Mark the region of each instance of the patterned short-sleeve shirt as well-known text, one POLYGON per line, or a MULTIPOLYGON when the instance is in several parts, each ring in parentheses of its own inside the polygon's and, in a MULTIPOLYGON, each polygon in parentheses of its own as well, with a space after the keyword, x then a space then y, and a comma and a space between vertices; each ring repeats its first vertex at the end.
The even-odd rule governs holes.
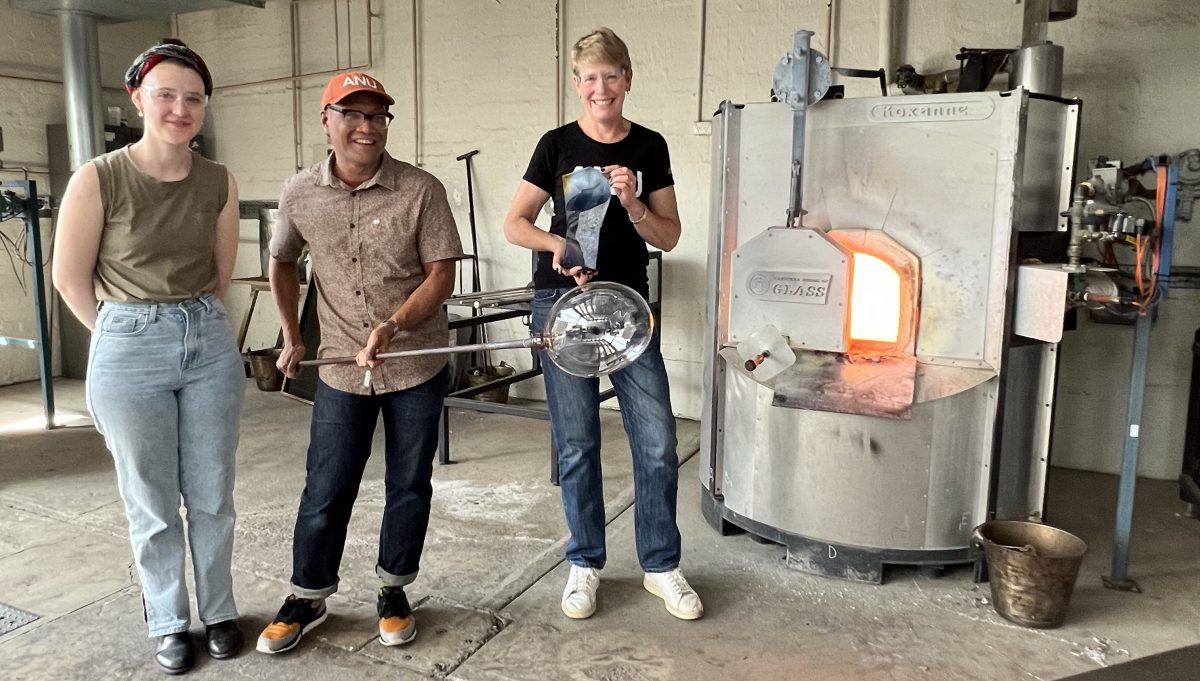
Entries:
MULTIPOLYGON (((399 309, 425 278, 423 264, 463 256, 461 242, 443 185, 431 174, 385 154, 375 176, 358 187, 348 187, 332 173, 333 155, 287 180, 279 202, 279 212, 270 246, 270 255, 282 262, 295 262, 308 244, 318 295, 318 318, 322 332, 318 357, 351 356, 363 348, 372 330, 399 309)), ((364 370, 353 363, 320 366, 320 378, 332 388, 356 394, 383 393, 411 388, 433 377, 448 361, 445 354, 390 359, 371 371, 370 387, 364 385, 364 370)), ((390 351, 447 345, 448 339, 447 317, 442 310, 414 327, 395 334, 390 351)))

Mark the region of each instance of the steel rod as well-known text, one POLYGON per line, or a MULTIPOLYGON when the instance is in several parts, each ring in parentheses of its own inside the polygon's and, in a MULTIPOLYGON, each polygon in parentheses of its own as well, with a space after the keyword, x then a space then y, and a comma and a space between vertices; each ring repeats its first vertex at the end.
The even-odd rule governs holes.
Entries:
POLYGON ((527 292, 516 292, 500 296, 485 297, 478 299, 473 302, 472 307, 477 310, 491 306, 500 306, 518 303, 526 303, 531 301, 535 298, 532 290, 527 292))
MULTIPOLYGON (((486 343, 467 344, 454 346, 415 349, 382 353, 375 355, 379 359, 386 359, 402 357, 436 354, 445 354, 468 353, 491 350, 518 348, 544 348, 548 343, 548 339, 542 336, 532 336, 524 339, 486 343)), ((303 367, 350 363, 356 362, 356 356, 343 356, 300 361, 299 365, 303 367)))
POLYGON ((809 78, 811 62, 810 42, 813 32, 801 30, 794 34, 793 58, 791 74, 793 79, 791 84, 798 95, 794 101, 789 102, 793 112, 793 131, 790 194, 790 202, 787 214, 787 227, 800 227, 802 223, 803 168, 805 147, 806 114, 809 96, 809 78))
POLYGON ((456 295, 446 299, 445 304, 452 305, 469 305, 476 300, 485 299, 516 294, 532 293, 534 289, 532 285, 528 286, 500 289, 469 294, 464 294, 456 295))

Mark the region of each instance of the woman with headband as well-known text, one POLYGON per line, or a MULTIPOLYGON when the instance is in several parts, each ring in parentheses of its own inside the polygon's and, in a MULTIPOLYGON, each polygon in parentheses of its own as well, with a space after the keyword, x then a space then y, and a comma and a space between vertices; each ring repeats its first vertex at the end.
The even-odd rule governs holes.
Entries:
POLYGON ((145 125, 141 140, 91 160, 74 172, 60 206, 53 270, 54 285, 80 321, 92 331, 86 385, 87 407, 113 458, 143 595, 144 613, 151 638, 158 638, 154 660, 166 674, 182 674, 193 665, 184 530, 179 500, 187 510, 187 542, 190 546, 198 613, 206 628, 207 650, 218 660, 236 655, 242 644, 230 570, 235 518, 233 502, 234 462, 245 381, 241 359, 221 300, 230 282, 238 239, 239 211, 235 178, 221 165, 207 160, 188 146, 201 128, 212 89, 212 79, 202 57, 180 43, 154 46, 136 58, 126 74, 126 88, 145 125))

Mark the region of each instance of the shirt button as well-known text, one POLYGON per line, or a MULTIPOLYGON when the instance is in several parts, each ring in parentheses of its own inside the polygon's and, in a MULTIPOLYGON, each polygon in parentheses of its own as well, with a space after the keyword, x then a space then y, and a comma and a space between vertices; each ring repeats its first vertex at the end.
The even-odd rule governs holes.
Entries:
POLYGON ((355 294, 357 296, 361 295, 361 291, 356 289, 355 294))
POLYGON ((355 224, 354 223, 350 223, 349 226, 349 228, 353 229, 355 226, 355 224))
POLYGON ((358 261, 359 260, 355 257, 352 257, 352 261, 353 263, 357 263, 358 261))
POLYGON ((363 324, 363 328, 369 328, 369 322, 364 322, 363 324))

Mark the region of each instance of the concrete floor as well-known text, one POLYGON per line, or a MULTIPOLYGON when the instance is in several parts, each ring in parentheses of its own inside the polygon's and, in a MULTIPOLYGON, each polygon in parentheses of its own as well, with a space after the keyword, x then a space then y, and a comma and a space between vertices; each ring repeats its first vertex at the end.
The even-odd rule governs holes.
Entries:
MULTIPOLYGON (((602 574, 598 612, 588 621, 570 621, 560 613, 565 531, 557 489, 548 482, 546 422, 457 411, 451 419, 454 465, 436 467, 433 518, 420 577, 409 591, 418 616, 420 636, 407 647, 385 648, 376 642, 373 568, 382 494, 380 456, 367 468, 341 572, 341 592, 329 601, 331 617, 290 654, 268 657, 248 649, 232 661, 217 662, 201 653, 190 677, 216 679, 337 678, 406 680, 435 677, 466 681, 565 679, 624 681, 734 679, 806 679, 871 681, 1057 679, 1200 642, 1200 522, 1182 517, 1173 482, 1139 482, 1130 573, 1145 590, 1141 595, 1106 591, 1098 578, 1108 571, 1116 484, 1112 476, 1055 469, 1051 476, 1049 507, 1054 523, 1084 538, 1090 544, 1065 626, 1042 632, 1012 625, 993 612, 987 585, 975 585, 966 567, 933 579, 904 568, 892 569, 881 587, 813 577, 786 568, 782 547, 758 544, 746 536, 718 537, 699 514, 697 461, 682 466, 679 506, 686 574, 704 600, 707 615, 698 622, 675 621, 641 586, 633 545, 630 459, 616 412, 604 414, 606 499, 609 516, 609 564, 602 574)), ((0 387, 0 602, 40 615, 39 620, 0 636, 0 679, 163 678, 153 665, 110 459, 91 423, 47 432, 31 428, 41 413, 37 384, 0 387)), ((247 636, 255 636, 287 593, 292 522, 303 480, 309 406, 255 389, 248 383, 236 492, 239 516, 234 565, 237 593, 247 636)), ((56 385, 61 420, 83 413, 82 384, 63 380, 56 385)), ((680 421, 681 457, 697 451, 698 424, 680 421)))

